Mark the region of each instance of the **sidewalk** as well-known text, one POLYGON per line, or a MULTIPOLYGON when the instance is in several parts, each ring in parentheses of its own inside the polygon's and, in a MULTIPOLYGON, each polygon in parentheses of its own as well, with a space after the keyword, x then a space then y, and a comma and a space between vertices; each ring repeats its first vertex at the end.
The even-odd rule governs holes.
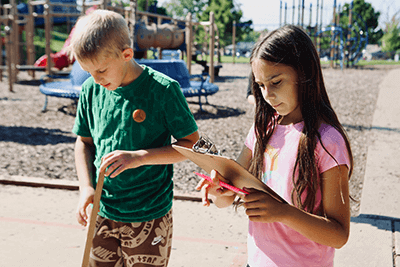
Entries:
POLYGON ((400 69, 394 69, 389 72, 380 86, 380 91, 373 120, 370 139, 375 141, 368 147, 367 163, 361 202, 360 215, 351 219, 351 232, 349 241, 344 247, 336 252, 335 266, 370 266, 389 267, 400 266, 400 243, 400 150, 399 146, 400 140, 400 107, 398 103, 400 99, 400 69))
MULTIPOLYGON (((368 150, 367 165, 361 202, 361 214, 351 219, 351 232, 349 242, 341 249, 336 252, 335 267, 369 266, 389 267, 400 266, 400 226, 400 148, 400 108, 397 102, 400 98, 400 69, 395 69, 390 71, 381 86, 371 131, 371 137, 374 141, 368 150)), ((0 185, 0 266, 13 267, 25 266, 34 267, 63 267, 80 266, 85 243, 86 231, 76 223, 74 215, 79 193, 75 190, 39 188, 28 186, 0 185)), ((180 200, 175 199, 174 204, 174 236, 169 267, 243 267, 246 262, 247 219, 242 209, 236 213, 233 209, 204 208, 198 201, 180 200)), ((53 187, 75 189, 77 184, 71 183, 67 185, 53 183, 53 187)), ((0 183, 16 184, 8 178, 0 176, 0 183)), ((30 181, 20 178, 20 184, 28 185, 30 181)))
MULTIPOLYGON (((77 224, 75 217, 75 209, 78 199, 78 191, 7 185, 0 185, 1 198, 0 205, 0 267, 20 267, 24 266, 35 267, 62 267, 81 266, 86 236, 86 230, 77 224)), ((207 208, 203 207, 199 201, 174 200, 173 206, 174 218, 174 233, 171 258, 169 266, 175 267, 218 266, 243 267, 246 262, 247 219, 242 211, 237 213, 232 209, 219 209, 214 206, 207 208)))

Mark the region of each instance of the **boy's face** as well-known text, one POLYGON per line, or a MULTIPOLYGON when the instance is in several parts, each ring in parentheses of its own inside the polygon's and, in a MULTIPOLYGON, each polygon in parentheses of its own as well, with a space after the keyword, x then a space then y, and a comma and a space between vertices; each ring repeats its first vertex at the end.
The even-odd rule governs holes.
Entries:
POLYGON ((125 86, 131 83, 133 80, 129 62, 133 57, 133 53, 132 49, 128 48, 120 53, 119 58, 112 55, 108 56, 103 53, 95 60, 78 60, 80 65, 81 65, 82 69, 90 73, 94 79, 96 83, 101 85, 108 90, 113 91, 121 86, 125 86))

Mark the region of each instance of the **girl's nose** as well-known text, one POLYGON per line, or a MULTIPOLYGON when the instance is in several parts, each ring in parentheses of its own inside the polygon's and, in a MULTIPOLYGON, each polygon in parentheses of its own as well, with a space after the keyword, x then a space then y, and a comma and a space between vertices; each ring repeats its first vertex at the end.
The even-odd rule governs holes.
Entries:
POLYGON ((265 87, 261 90, 263 90, 263 94, 266 99, 268 98, 269 99, 276 97, 275 96, 272 92, 268 87, 265 87))

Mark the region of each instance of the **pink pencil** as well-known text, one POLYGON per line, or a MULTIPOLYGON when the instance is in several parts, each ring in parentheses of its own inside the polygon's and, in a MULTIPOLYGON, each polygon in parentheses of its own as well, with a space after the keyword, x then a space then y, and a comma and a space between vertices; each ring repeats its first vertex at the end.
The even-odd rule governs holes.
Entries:
MULTIPOLYGON (((242 194, 245 195, 250 194, 247 191, 243 190, 231 185, 224 182, 220 181, 220 186, 221 186, 230 190, 236 193, 242 194)), ((212 179, 208 176, 197 172, 193 172, 197 175, 209 181, 210 182, 212 182, 212 179)))

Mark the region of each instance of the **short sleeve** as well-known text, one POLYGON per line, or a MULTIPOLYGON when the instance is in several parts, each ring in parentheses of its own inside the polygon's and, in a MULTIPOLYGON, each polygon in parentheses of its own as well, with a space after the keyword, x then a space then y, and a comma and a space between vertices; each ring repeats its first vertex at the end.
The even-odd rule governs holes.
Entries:
POLYGON ((320 129, 321 139, 323 146, 318 142, 316 150, 316 155, 318 164, 319 172, 322 173, 336 166, 341 165, 347 165, 348 168, 350 168, 350 160, 349 155, 344 138, 336 129, 331 126, 326 125, 322 125, 320 129))
POLYGON ((186 99, 183 94, 178 83, 174 81, 169 84, 161 104, 164 106, 166 122, 167 127, 171 133, 174 138, 179 139, 187 136, 193 133, 198 130, 198 128, 194 118, 188 106, 186 99))
POLYGON ((83 87, 82 85, 82 90, 80 94, 77 109, 75 121, 72 131, 74 133, 79 136, 87 137, 91 137, 90 128, 89 130, 88 113, 88 100, 86 96, 84 83, 83 87))

